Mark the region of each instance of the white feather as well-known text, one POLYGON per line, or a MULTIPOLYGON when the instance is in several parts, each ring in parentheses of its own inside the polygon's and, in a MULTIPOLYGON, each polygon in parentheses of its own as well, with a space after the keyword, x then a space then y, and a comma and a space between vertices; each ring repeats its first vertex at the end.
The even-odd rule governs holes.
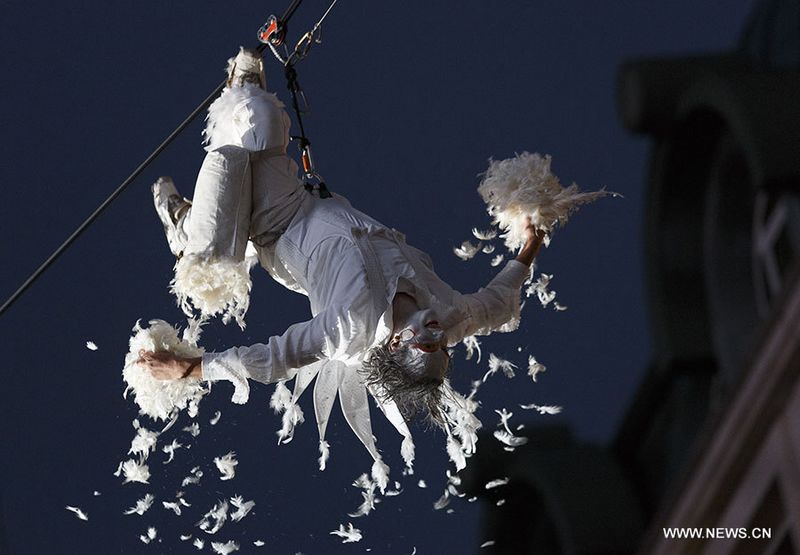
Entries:
POLYGON ((487 380, 489 376, 494 374, 501 369, 507 378, 513 378, 515 375, 514 369, 518 367, 509 361, 501 358, 492 353, 490 353, 488 364, 489 365, 489 369, 483 377, 483 383, 487 380))
POLYGON ((381 492, 384 493, 389 481, 389 468, 382 460, 378 459, 374 461, 371 470, 371 475, 381 492))
POLYGON ((200 428, 198 423, 196 422, 190 425, 191 426, 184 427, 182 431, 185 431, 189 433, 194 437, 198 436, 200 432, 200 428))
POLYGON ((352 523, 348 523, 347 529, 343 524, 339 524, 339 529, 330 532, 330 534, 338 536, 344 538, 342 543, 351 543, 360 541, 362 539, 362 535, 360 530, 353 527, 352 523))
POLYGON ((566 188, 562 187, 558 178, 550 171, 551 157, 525 152, 515 157, 498 161, 492 160, 478 188, 479 193, 487 205, 487 210, 492 217, 492 222, 504 232, 502 236, 508 249, 514 251, 523 246, 527 239, 527 218, 530 218, 534 226, 550 234, 557 224, 564 225, 571 214, 580 206, 612 193, 603 190, 594 192, 581 193, 575 184, 566 188))
POLYGON ((184 487, 191 484, 198 484, 203 474, 199 467, 193 467, 190 472, 190 476, 185 477, 182 482, 181 486, 184 487))
POLYGON ((504 477, 504 478, 492 480, 485 484, 485 489, 487 490, 495 488, 504 485, 508 484, 510 478, 504 477))
POLYGON ((538 362, 533 355, 529 355, 528 362, 528 374, 535 383, 536 381, 536 376, 540 373, 545 371, 546 367, 538 362))
POLYGON ((466 336, 462 341, 466 349, 466 360, 470 360, 475 352, 477 352, 477 358, 476 362, 479 363, 481 358, 481 354, 480 343, 475 335, 466 336))
POLYGON ((475 256, 482 246, 479 242, 477 246, 472 244, 470 241, 465 241, 458 247, 454 247, 452 252, 461 259, 465 261, 469 260, 475 256))
POLYGON ((212 542, 211 544, 213 551, 221 555, 227 555, 235 551, 239 551, 239 544, 230 539, 227 543, 216 542, 212 542))
POLYGON ((231 451, 222 457, 215 457, 213 461, 221 474, 220 480, 231 480, 235 475, 235 468, 238 464, 238 462, 235 458, 235 452, 231 451))
POLYGON ((232 521, 239 521, 247 515, 251 511, 255 504, 255 501, 246 501, 239 495, 230 498, 230 503, 237 509, 229 515, 232 521))
POLYGON ((77 507, 67 506, 66 505, 65 509, 74 513, 75 513, 76 517, 80 519, 81 520, 88 521, 88 515, 84 511, 77 507))
POLYGON ((177 516, 181 516, 182 512, 180 503, 176 502, 167 502, 165 501, 161 503, 165 509, 172 510, 177 516))
POLYGON ((153 495, 148 493, 142 498, 136 501, 136 505, 130 508, 123 512, 123 514, 128 515, 135 514, 142 515, 151 507, 154 500, 155 499, 153 495))
POLYGON ((324 440, 320 440, 319 444, 319 448, 320 456, 318 461, 320 471, 324 471, 328 460, 330 455, 330 446, 328 442, 324 440))
POLYGON ((114 475, 119 477, 121 472, 125 477, 123 484, 131 482, 135 482, 147 484, 150 477, 148 465, 142 463, 142 462, 130 459, 121 463, 114 475))
POLYGON ((93 351, 97 351, 98 350, 98 346, 92 341, 87 341, 86 344, 86 348, 93 351))
POLYGON ((477 239, 483 241, 491 241, 497 237, 497 231, 493 229, 483 231, 473 227, 472 230, 473 236, 477 239))
POLYGON ((192 316, 194 310, 199 311, 202 321, 220 314, 224 323, 228 323, 232 317, 243 330, 245 326, 244 317, 248 309, 252 282, 250 276, 250 260, 240 261, 229 257, 219 256, 203 256, 195 254, 186 254, 176 262, 174 278, 170 283, 170 290, 176 296, 179 305, 187 316, 192 316))
POLYGON ((504 255, 500 254, 499 254, 494 257, 490 263, 491 267, 496 267, 502 263, 504 259, 504 255))
POLYGON ((516 436, 504 430, 496 430, 493 434, 495 438, 506 445, 510 447, 517 447, 525 444, 529 441, 527 437, 522 437, 516 436))
POLYGON ((175 455, 175 451, 180 448, 184 446, 174 439, 171 444, 162 448, 163 452, 169 455, 169 458, 162 464, 167 464, 173 461, 175 455))
POLYGON ((209 420, 210 425, 215 425, 219 422, 221 415, 221 411, 216 411, 214 416, 209 420))
POLYGON ((139 456, 140 460, 146 460, 151 452, 155 449, 157 441, 158 433, 139 426, 138 420, 134 420, 134 426, 137 430, 137 434, 133 439, 128 454, 134 454, 139 456))
POLYGON ((199 550, 203 550, 204 546, 205 545, 203 540, 199 538, 195 538, 192 545, 198 549, 199 550))
POLYGON ((556 292, 548 289, 553 276, 552 274, 541 274, 537 280, 526 288, 525 295, 529 297, 534 294, 536 294, 542 306, 545 307, 556 298, 556 292))
POLYGON ((354 481, 353 486, 358 487, 364 490, 362 493, 363 501, 362 503, 356 511, 352 513, 348 513, 348 516, 355 518, 367 515, 375 508, 376 498, 375 493, 376 483, 368 478, 366 474, 363 474, 354 481))
POLYGON ((562 411, 562 407, 553 405, 544 405, 530 404, 528 405, 520 405, 521 408, 529 410, 536 410, 539 414, 544 415, 553 415, 558 414, 562 411))
POLYGON ((202 530, 209 534, 214 534, 223 526, 227 519, 228 502, 223 500, 215 504, 203 517, 196 525, 202 530))

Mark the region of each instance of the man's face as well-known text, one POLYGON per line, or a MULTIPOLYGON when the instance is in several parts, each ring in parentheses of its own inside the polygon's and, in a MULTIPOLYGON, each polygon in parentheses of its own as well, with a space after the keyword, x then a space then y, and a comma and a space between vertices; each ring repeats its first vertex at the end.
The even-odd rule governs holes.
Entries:
POLYGON ((440 381, 445 377, 449 365, 450 357, 447 351, 445 334, 439 323, 438 316, 433 309, 423 309, 412 313, 395 328, 395 334, 389 346, 392 352, 400 350, 404 351, 408 369, 413 369, 416 379, 434 379, 440 381))

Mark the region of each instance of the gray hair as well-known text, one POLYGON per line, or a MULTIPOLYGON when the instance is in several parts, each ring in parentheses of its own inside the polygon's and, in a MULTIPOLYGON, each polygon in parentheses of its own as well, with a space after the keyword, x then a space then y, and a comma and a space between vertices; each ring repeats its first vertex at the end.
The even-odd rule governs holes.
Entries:
MULTIPOLYGON (((387 344, 371 349, 361 371, 366 384, 372 387, 380 401, 394 401, 403 417, 408 423, 421 412, 426 413, 428 422, 442 428, 444 427, 444 416, 442 410, 442 400, 444 392, 442 379, 424 377, 420 362, 413 363, 408 361, 405 347, 394 351, 390 350, 387 344)), ((451 369, 448 365, 447 373, 451 369)))

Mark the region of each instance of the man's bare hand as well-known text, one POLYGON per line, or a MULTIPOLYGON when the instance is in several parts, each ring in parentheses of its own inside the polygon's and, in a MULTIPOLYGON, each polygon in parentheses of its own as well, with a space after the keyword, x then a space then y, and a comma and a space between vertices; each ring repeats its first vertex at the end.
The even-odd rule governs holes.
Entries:
POLYGON ((139 356, 138 363, 146 367, 154 378, 161 380, 171 380, 189 377, 202 377, 201 357, 179 357, 167 351, 151 351, 139 350, 139 356))
POLYGON ((545 232, 536 228, 533 225, 529 217, 526 229, 527 239, 526 243, 516 258, 516 260, 528 266, 532 264, 540 249, 545 237, 545 232))

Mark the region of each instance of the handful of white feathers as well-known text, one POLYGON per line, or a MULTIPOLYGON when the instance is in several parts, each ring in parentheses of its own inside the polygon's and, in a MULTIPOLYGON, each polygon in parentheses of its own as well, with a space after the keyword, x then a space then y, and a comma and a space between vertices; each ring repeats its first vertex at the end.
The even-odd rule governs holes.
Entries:
POLYGON ((199 323, 192 320, 184 332, 182 339, 178 337, 178 330, 163 320, 150 320, 150 328, 142 328, 138 320, 133 329, 134 334, 129 341, 130 349, 125 359, 123 378, 127 385, 123 395, 127 398, 128 391, 132 391, 141 413, 155 420, 166 420, 179 411, 188 407, 190 415, 196 414, 198 402, 207 391, 199 378, 187 378, 176 380, 159 380, 152 376, 146 367, 137 363, 140 350, 151 351, 168 351, 181 357, 194 357, 201 356, 204 350, 196 344, 199 334, 199 323))
POLYGON ((487 205, 487 210, 496 225, 500 228, 507 248, 514 252, 524 245, 527 238, 526 230, 528 216, 536 228, 547 232, 546 244, 556 224, 565 224, 570 216, 579 206, 613 193, 603 190, 591 192, 580 192, 577 185, 573 184, 566 188, 562 187, 558 178, 551 171, 551 156, 524 152, 512 158, 498 161, 492 160, 478 188, 479 193, 487 205))

